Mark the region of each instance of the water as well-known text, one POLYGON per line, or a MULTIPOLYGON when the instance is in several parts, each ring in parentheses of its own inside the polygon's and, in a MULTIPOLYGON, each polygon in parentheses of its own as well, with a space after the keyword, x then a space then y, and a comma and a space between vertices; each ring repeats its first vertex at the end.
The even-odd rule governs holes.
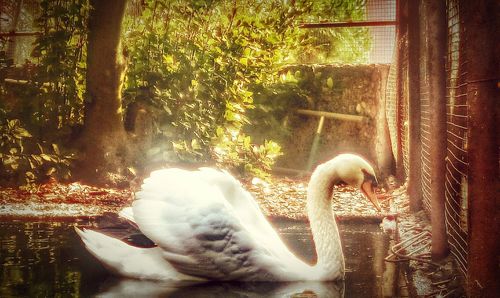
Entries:
MULTIPOLYGON (((227 283, 185 284, 160 283, 123 279, 110 275, 85 249, 73 229, 74 221, 70 222, 5 221, 0 223, 0 297, 77 297, 82 296, 123 297, 164 296, 175 297, 266 297, 272 296, 317 297, 381 297, 394 295, 395 281, 398 272, 394 265, 385 263, 383 259, 388 253, 389 237, 381 232, 377 225, 363 224, 341 224, 340 229, 346 261, 346 282, 328 283, 227 283)), ((274 224, 289 247, 309 263, 315 262, 316 256, 311 243, 311 234, 307 224, 295 222, 280 222, 274 224)))

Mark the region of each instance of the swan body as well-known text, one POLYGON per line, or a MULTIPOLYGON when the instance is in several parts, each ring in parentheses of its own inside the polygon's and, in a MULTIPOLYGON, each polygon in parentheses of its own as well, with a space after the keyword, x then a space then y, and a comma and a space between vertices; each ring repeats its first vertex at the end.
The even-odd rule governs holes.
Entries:
POLYGON ((134 246, 96 231, 76 229, 89 251, 107 267, 121 275, 134 278, 160 280, 223 280, 258 281, 324 281, 343 279, 345 270, 344 259, 338 229, 331 206, 332 186, 337 183, 344 182, 360 188, 378 209, 372 186, 376 183, 374 171, 370 165, 360 157, 352 154, 342 154, 316 168, 311 177, 307 192, 307 204, 309 219, 318 257, 316 265, 312 266, 302 261, 289 250, 264 216, 253 198, 236 179, 226 172, 208 168, 192 171, 177 169, 166 169, 153 172, 144 182, 132 206, 124 209, 120 215, 138 227, 142 233, 155 243, 155 247, 143 248, 134 246))

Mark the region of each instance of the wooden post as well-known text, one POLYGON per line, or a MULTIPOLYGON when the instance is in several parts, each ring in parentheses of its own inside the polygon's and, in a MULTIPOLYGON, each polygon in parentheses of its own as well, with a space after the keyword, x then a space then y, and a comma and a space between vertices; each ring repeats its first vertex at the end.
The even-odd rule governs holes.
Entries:
POLYGON ((396 48, 397 52, 396 67, 397 70, 396 75, 396 137, 397 141, 396 156, 396 176, 400 181, 404 181, 405 177, 402 144, 402 139, 401 128, 403 124, 402 119, 401 103, 404 98, 403 95, 403 61, 405 46, 402 42, 404 34, 405 35, 407 26, 405 9, 407 0, 399 0, 397 3, 397 21, 396 48))
POLYGON ((499 185, 499 148, 498 138, 500 81, 498 47, 500 21, 498 20, 499 6, 497 0, 479 0, 472 2, 462 1, 467 3, 463 9, 465 20, 465 49, 468 59, 468 79, 469 133, 468 144, 469 174, 468 187, 469 233, 468 270, 467 274, 468 286, 468 296, 473 297, 497 297, 500 292, 499 279, 498 254, 500 250, 499 223, 499 213, 498 208, 500 200, 499 185))
POLYGON ((420 55, 419 20, 419 1, 408 1, 408 8, 409 13, 408 18, 408 57, 409 103, 409 174, 408 191, 410 202, 410 210, 414 212, 419 211, 422 207, 422 193, 421 170, 421 144, 420 129, 421 114, 420 91, 420 80, 419 59, 420 55))
POLYGON ((428 63, 427 67, 429 75, 429 96, 431 133, 432 137, 430 141, 431 177, 431 223, 432 227, 431 254, 433 260, 439 260, 445 257, 449 253, 445 223, 445 180, 446 166, 445 161, 447 144, 446 127, 446 82, 445 59, 447 44, 447 28, 446 5, 445 1, 426 0, 426 10, 425 12, 428 17, 428 63))

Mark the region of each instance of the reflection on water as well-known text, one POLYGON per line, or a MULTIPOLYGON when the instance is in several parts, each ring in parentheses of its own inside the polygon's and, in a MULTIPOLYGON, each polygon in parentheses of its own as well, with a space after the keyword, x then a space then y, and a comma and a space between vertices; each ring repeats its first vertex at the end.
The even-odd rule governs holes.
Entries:
POLYGON ((192 283, 168 283, 122 279, 109 280, 109 285, 98 294, 99 297, 113 298, 124 297, 198 297, 202 298, 211 297, 217 298, 226 297, 310 297, 333 297, 331 298, 343 297, 343 283, 323 282, 307 282, 277 283, 255 282, 251 283, 235 282, 228 283, 216 282, 202 283, 198 284, 192 283))
MULTIPOLYGON (((336 297, 377 297, 390 296, 397 270, 390 264, 384 263, 383 258, 387 254, 389 241, 388 236, 382 233, 376 225, 341 224, 340 227, 346 261, 346 280, 342 283, 301 282, 297 283, 211 283, 196 284, 176 283, 162 283, 122 279, 110 275, 85 249, 73 229, 74 222, 32 222, 10 221, 0 223, 0 297, 33 296, 41 297, 64 296, 136 297, 149 296, 192 297, 336 297)), ((307 224, 294 222, 283 222, 274 224, 289 247, 309 263, 314 263, 316 259, 314 248, 311 244, 311 234, 307 224)))

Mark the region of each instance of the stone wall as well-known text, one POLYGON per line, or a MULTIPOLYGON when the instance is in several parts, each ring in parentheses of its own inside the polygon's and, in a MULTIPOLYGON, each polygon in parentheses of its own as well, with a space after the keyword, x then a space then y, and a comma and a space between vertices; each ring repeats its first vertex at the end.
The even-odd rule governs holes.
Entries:
MULTIPOLYGON (((340 153, 349 152, 360 154, 372 162, 376 166, 380 176, 386 176, 392 172, 392 156, 384 107, 385 89, 389 67, 385 65, 350 65, 346 66, 316 65, 289 66, 284 72, 295 76, 298 81, 299 86, 308 94, 309 110, 322 111, 353 115, 364 116, 365 120, 359 122, 326 118, 319 139, 319 145, 314 161, 313 166, 325 161, 340 153)), ((320 118, 315 116, 309 116, 292 113, 287 122, 291 134, 282 144, 284 154, 277 163, 278 167, 307 170, 309 156, 320 118)))

